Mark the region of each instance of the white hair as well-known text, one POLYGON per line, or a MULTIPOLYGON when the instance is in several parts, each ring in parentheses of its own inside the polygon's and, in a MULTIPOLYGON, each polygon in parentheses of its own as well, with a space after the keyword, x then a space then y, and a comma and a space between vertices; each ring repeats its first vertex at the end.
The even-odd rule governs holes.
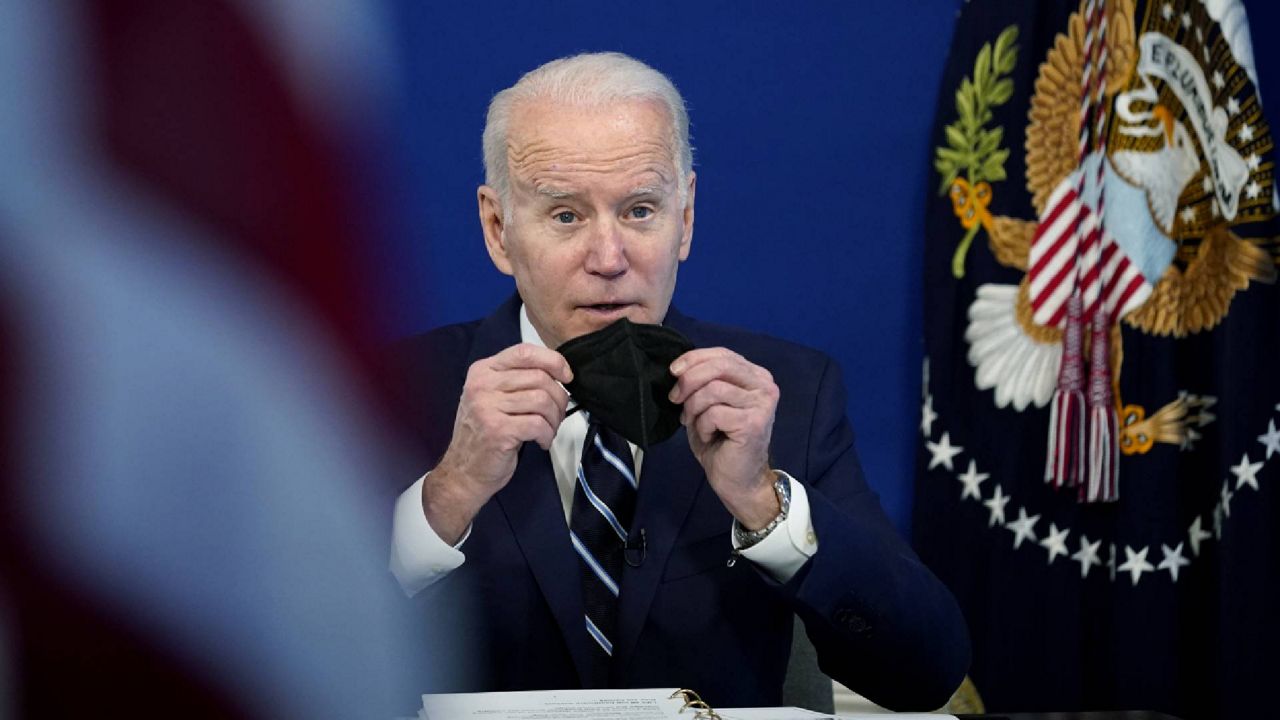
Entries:
POLYGON ((497 93, 490 103, 483 135, 483 147, 486 183, 497 191, 505 214, 509 213, 510 185, 507 146, 510 119, 514 108, 522 102, 545 100, 568 106, 597 107, 624 100, 656 100, 665 107, 671 120, 679 196, 682 204, 687 200, 687 179, 692 170, 692 149, 690 144, 688 114, 682 97, 672 82, 663 74, 640 61, 618 52, 580 54, 553 60, 527 73, 514 85, 497 93))

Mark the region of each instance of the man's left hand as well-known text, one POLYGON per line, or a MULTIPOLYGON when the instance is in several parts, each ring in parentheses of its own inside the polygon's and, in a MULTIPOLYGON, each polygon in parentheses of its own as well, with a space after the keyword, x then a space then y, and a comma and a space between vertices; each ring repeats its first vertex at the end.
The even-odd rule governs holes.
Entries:
POLYGON ((776 408, 780 393, 770 372, 726 348, 701 348, 685 353, 673 362, 670 369, 677 381, 670 395, 671 401, 684 404, 681 421, 686 427, 692 452, 702 466, 712 488, 732 515, 748 530, 761 529, 780 513, 778 498, 773 488, 774 474, 770 469, 768 454, 776 408))

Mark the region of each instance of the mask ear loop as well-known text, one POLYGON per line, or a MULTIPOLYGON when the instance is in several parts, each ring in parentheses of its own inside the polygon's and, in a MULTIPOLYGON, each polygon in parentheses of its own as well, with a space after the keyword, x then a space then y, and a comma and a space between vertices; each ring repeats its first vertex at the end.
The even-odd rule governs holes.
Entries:
POLYGON ((571 393, 568 390, 562 383, 556 381, 556 384, 569 396, 571 407, 568 408, 565 415, 566 418, 583 409, 583 407, 574 400, 571 393))

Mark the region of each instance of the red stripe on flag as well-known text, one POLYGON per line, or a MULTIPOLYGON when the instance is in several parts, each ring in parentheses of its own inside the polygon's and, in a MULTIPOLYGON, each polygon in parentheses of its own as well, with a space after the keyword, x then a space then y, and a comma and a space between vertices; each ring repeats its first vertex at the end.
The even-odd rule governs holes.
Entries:
POLYGON ((1134 294, 1146 284, 1145 277, 1140 273, 1135 275, 1120 296, 1118 300, 1112 309, 1112 312, 1118 315, 1119 311, 1123 309, 1134 294))
POLYGON ((1080 220, 1079 212, 1066 232, 1060 233, 1052 239, 1050 247, 1039 254, 1037 246, 1043 244, 1048 236, 1048 229, 1052 227, 1066 207, 1070 206, 1075 197, 1074 191, 1068 191, 1062 200, 1053 207, 1048 215, 1040 221, 1032 246, 1032 255, 1039 255, 1039 258, 1029 269, 1029 274, 1033 276, 1044 270, 1044 265, 1052 259, 1066 241, 1074 236, 1080 220))
MULTIPOLYGON (((1039 310, 1051 294, 1066 278, 1066 276, 1076 270, 1076 265, 1071 262, 1067 262, 1060 268, 1058 272, 1046 286, 1045 290, 1033 297, 1032 302, 1033 310, 1039 310)), ((1055 312, 1049 326, 1056 326, 1061 317, 1065 303, 1060 303, 1059 307, 1055 312)))

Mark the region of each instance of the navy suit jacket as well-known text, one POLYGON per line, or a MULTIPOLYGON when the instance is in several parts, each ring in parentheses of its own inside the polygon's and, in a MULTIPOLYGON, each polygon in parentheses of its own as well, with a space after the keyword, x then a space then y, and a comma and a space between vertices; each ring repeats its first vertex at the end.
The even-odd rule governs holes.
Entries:
MULTIPOLYGON (((894 709, 931 709, 943 705, 968 669, 969 643, 964 621, 951 594, 924 566, 894 530, 862 476, 845 410, 846 393, 835 363, 817 351, 756 334, 692 320, 672 309, 664 322, 701 347, 725 346, 771 371, 781 393, 771 442, 772 466, 788 471, 806 487, 819 550, 788 583, 778 584, 744 559, 729 567, 731 517, 709 486, 683 431, 645 452, 632 531, 643 529, 647 547, 623 571, 611 685, 617 687, 690 687, 714 706, 779 705, 795 615, 802 619, 823 671, 876 702, 894 709)), ((523 446, 514 476, 479 512, 463 547, 466 563, 417 597, 431 620, 436 666, 456 669, 435 690, 508 690, 582 687, 588 677, 589 639, 584 629, 578 562, 570 542, 549 454, 531 441, 523 446)), ((445 327, 403 342, 394 357, 401 393, 417 430, 414 477, 437 463, 449 443, 460 391, 470 364, 519 342, 518 297, 512 298, 485 320, 445 327)))

